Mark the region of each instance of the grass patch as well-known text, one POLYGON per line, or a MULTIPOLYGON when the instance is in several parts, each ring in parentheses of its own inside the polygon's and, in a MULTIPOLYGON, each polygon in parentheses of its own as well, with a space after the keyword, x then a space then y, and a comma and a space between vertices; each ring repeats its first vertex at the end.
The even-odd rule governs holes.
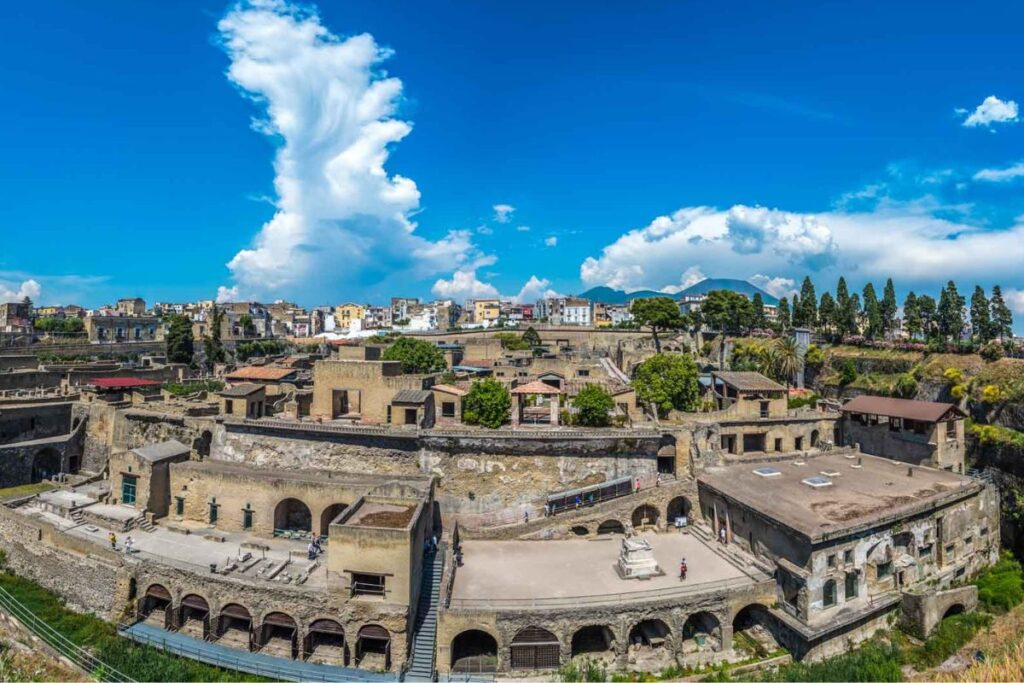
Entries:
POLYGON ((6 501, 39 494, 56 488, 54 484, 43 482, 22 485, 5 488, 0 488, 0 501, 6 501))
POLYGON ((902 662, 911 665, 920 670, 936 666, 958 651, 962 647, 971 640, 977 631, 988 626, 993 622, 990 614, 977 612, 958 614, 947 618, 941 621, 932 634, 921 646, 904 649, 902 662))
POLYGON ((766 681, 878 681, 882 682, 903 681, 901 666, 901 649, 896 643, 873 639, 854 651, 818 662, 795 662, 781 667, 775 671, 764 672, 759 680, 766 681))
POLYGON ((975 581, 978 588, 979 601, 984 608, 995 613, 1004 613, 1024 601, 1024 569, 1019 561, 1014 558, 1008 551, 1004 551, 997 563, 980 573, 975 581))
POLYGON ((137 644, 116 634, 116 626, 91 614, 76 613, 67 608, 57 596, 30 580, 5 572, 0 572, 0 586, 39 618, 79 647, 90 649, 95 657, 105 664, 138 681, 262 681, 266 679, 234 671, 229 671, 167 653, 152 647, 137 644))
POLYGON ((173 396, 178 397, 184 396, 203 391, 210 393, 214 393, 223 390, 225 383, 221 381, 209 379, 211 380, 201 380, 182 383, 174 382, 167 382, 162 385, 163 389, 173 396))

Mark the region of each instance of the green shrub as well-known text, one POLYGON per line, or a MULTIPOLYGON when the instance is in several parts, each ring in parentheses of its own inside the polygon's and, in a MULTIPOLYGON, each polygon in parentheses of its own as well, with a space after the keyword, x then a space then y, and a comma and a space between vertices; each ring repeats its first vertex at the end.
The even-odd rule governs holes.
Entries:
POLYGON ((438 346, 422 340, 410 337, 401 337, 385 350, 381 357, 384 361, 397 361, 401 362, 403 373, 427 373, 443 370, 445 366, 445 358, 438 346))
POLYGON ((268 680, 238 672, 225 670, 167 653, 152 647, 137 644, 117 635, 115 626, 93 615, 76 613, 65 607, 56 596, 30 580, 5 572, 0 574, 0 586, 49 626, 79 647, 88 648, 98 660, 137 681, 207 681, 268 680))
POLYGON ((919 670, 936 666, 955 653, 972 638, 977 631, 991 624, 992 619, 991 615, 980 613, 962 613, 943 619, 925 642, 921 646, 907 650, 904 656, 904 662, 912 665, 919 670))
POLYGON ((901 681, 903 677, 900 663, 901 653, 898 645, 879 641, 870 641, 856 650, 818 662, 795 662, 781 667, 776 671, 763 673, 761 681, 901 681))
POLYGON ((1004 551, 998 562, 980 573, 975 582, 978 587, 978 593, 979 601, 985 609, 999 613, 1007 611, 1024 601, 1024 570, 1021 565, 1008 551, 1004 551))
POLYGON ((856 380, 858 375, 855 362, 849 358, 844 358, 839 362, 838 367, 839 381, 841 385, 846 385, 850 384, 856 380))
POLYGON ((492 378, 486 378, 473 383, 462 404, 463 412, 463 421, 468 424, 477 424, 492 428, 499 428, 509 419, 511 404, 511 396, 503 384, 492 378))
POLYGON ((918 387, 918 382, 911 373, 905 373, 900 376, 895 385, 894 390, 895 396, 903 398, 912 398, 916 394, 918 387))
POLYGON ((173 396, 184 396, 201 391, 205 391, 209 393, 213 393, 221 391, 225 386, 224 382, 217 380, 201 380, 183 383, 169 382, 163 384, 162 388, 167 391, 173 396))
POLYGON ((606 427, 609 423, 609 413, 614 407, 614 401, 609 393, 600 385, 588 384, 581 388, 572 401, 573 407, 577 410, 576 423, 583 426, 596 427, 606 427))
POLYGON ((807 347, 804 360, 806 366, 812 368, 819 368, 825 363, 825 355, 821 348, 816 345, 812 344, 807 347))
POLYGON ((807 406, 814 408, 820 398, 817 394, 812 393, 808 395, 790 398, 788 400, 788 409, 795 409, 807 406))
POLYGON ((246 360, 252 357, 276 355, 282 353, 288 348, 287 344, 281 341, 269 339, 239 342, 236 346, 235 351, 236 357, 242 361, 246 360))
POLYGON ((558 679, 566 683, 593 682, 597 683, 605 681, 607 677, 606 669, 604 665, 592 659, 585 657, 577 661, 570 661, 558 669, 558 679))

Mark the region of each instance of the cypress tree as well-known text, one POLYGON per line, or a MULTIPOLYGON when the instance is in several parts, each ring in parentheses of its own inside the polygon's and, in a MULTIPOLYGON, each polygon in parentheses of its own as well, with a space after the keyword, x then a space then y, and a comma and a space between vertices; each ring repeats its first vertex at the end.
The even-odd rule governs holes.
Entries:
POLYGON ((992 335, 1002 340, 1012 337, 1012 333, 1013 319, 1012 314, 1005 302, 999 284, 992 287, 992 294, 990 303, 991 309, 990 317, 992 322, 992 335))

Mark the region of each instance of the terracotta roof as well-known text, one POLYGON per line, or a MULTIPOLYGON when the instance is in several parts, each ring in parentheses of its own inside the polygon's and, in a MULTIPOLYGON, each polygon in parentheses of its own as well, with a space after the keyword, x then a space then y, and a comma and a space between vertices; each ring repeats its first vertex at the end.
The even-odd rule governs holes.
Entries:
POLYGON ((523 385, 512 388, 510 393, 514 395, 518 395, 522 394, 527 395, 531 394, 538 395, 548 395, 561 394, 562 391, 545 383, 538 380, 535 380, 523 385))
POLYGON ((964 413, 953 404, 874 396, 863 395, 853 398, 841 407, 843 412, 876 415, 927 422, 937 422, 947 417, 950 413, 958 417, 963 417, 964 413))
POLYGON ((467 395, 468 391, 459 387, 446 384, 435 384, 430 388, 433 390, 458 396, 462 396, 467 395))
POLYGON ((152 380, 126 377, 110 377, 108 378, 90 378, 86 383, 99 388, 106 388, 121 389, 152 386, 160 385, 160 382, 152 380))
POLYGON ((294 375, 297 371, 291 368, 246 366, 238 369, 224 376, 228 379, 282 380, 294 375))
POLYGON ((712 373, 713 376, 740 391, 785 391, 785 387, 771 379, 757 372, 749 371, 717 371, 712 373))

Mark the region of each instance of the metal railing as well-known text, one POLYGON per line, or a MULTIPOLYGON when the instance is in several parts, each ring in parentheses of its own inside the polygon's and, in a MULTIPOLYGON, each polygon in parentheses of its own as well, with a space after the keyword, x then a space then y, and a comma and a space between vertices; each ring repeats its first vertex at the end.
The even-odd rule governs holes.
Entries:
POLYGON ((0 587, 0 607, 26 628, 65 658, 71 661, 74 665, 87 672, 97 680, 118 683, 135 680, 93 656, 90 652, 71 641, 42 620, 4 589, 0 587))
POLYGON ((753 580, 748 577, 736 577, 698 584, 674 586, 658 589, 623 593, 541 598, 450 598, 450 609, 492 609, 525 610, 540 608, 572 608, 587 605, 608 605, 631 604, 641 601, 678 598, 698 593, 729 589, 750 585, 753 580))
POLYGON ((194 639, 197 645, 191 646, 182 641, 189 636, 171 637, 161 636, 130 629, 129 625, 121 624, 118 629, 121 635, 136 642, 157 648, 166 652, 198 661, 223 669, 248 673, 275 680, 298 681, 366 681, 385 680, 385 677, 341 667, 310 665, 302 663, 298 666, 263 662, 261 658, 270 655, 251 656, 255 654, 240 650, 237 654, 227 651, 227 647, 194 639))

